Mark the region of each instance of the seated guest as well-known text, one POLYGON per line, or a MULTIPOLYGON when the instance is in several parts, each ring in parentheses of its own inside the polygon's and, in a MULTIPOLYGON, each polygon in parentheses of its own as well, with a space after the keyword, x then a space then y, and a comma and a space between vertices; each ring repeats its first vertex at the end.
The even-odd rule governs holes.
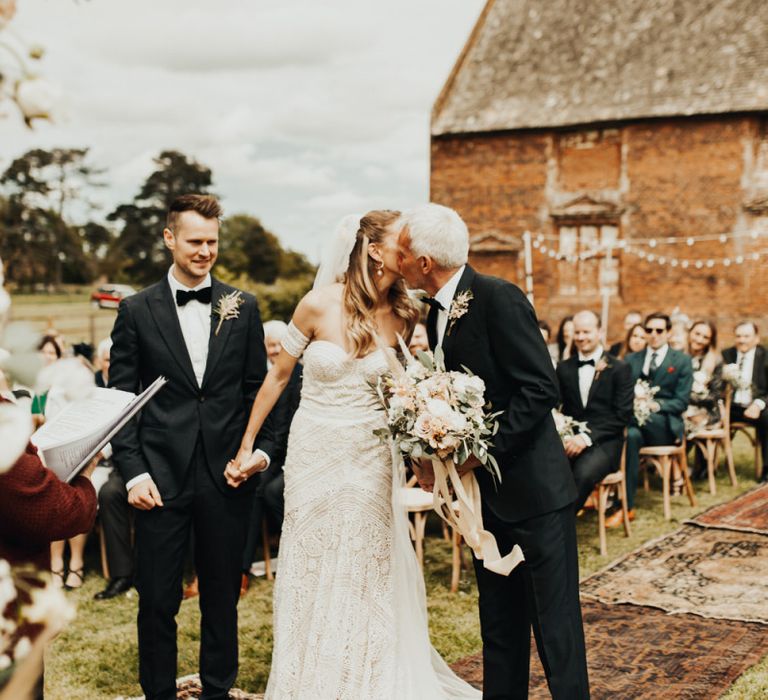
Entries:
POLYGON ((557 367, 557 357, 558 353, 556 344, 550 343, 551 335, 551 328, 548 322, 542 319, 538 320, 538 325, 552 361, 553 367, 557 367))
POLYGON ((673 322, 668 341, 670 348, 688 353, 688 327, 686 323, 679 321, 677 322, 673 322))
POLYGON ((749 388, 734 391, 731 408, 731 420, 750 423, 756 427, 757 437, 761 448, 763 469, 760 482, 768 482, 768 413, 766 406, 768 399, 768 352, 761 346, 757 325, 751 322, 742 322, 735 329, 735 346, 722 351, 724 363, 737 365, 745 385, 750 384, 749 388))
POLYGON ((700 429, 714 427, 720 424, 721 417, 718 403, 723 393, 722 370, 722 360, 717 348, 717 333, 715 325, 705 320, 699 320, 693 324, 689 333, 688 344, 694 374, 693 386, 686 417, 691 425, 700 429))
MULTIPOLYGON (((43 337, 38 345, 38 350, 44 367, 52 364, 62 357, 63 352, 61 347, 55 336, 51 335, 47 335, 43 337)), ((44 418, 47 399, 47 392, 42 394, 33 396, 31 411, 35 420, 35 425, 38 426, 44 422, 44 418)))
POLYGON ((133 511, 128 502, 128 492, 119 471, 112 466, 110 459, 102 464, 108 467, 107 478, 98 490, 99 518, 105 543, 106 555, 110 579, 106 587, 94 595, 95 600, 111 599, 130 590, 133 583, 133 569, 134 559, 132 539, 132 523, 133 511))
MULTIPOLYGON (((647 338, 647 347, 645 351, 630 354, 625 358, 632 370, 633 383, 640 379, 647 381, 650 386, 660 388, 653 399, 659 404, 659 410, 651 415, 643 425, 639 426, 633 416, 628 432, 626 464, 627 474, 627 494, 630 519, 634 518, 634 504, 639 474, 639 451, 642 447, 680 444, 684 436, 684 425, 683 414, 687 408, 692 387, 692 368, 691 359, 685 353, 669 348, 668 339, 671 323, 669 316, 658 312, 647 316, 644 326, 647 338)), ((621 514, 617 512, 610 521, 610 527, 621 523, 621 514)))
MULTIPOLYGON (((284 481, 283 466, 286 454, 289 431, 293 416, 299 405, 302 380, 302 367, 297 363, 287 386, 270 414, 274 430, 274 446, 269 467, 258 475, 259 481, 254 497, 242 566, 245 578, 250 570, 260 539, 262 523, 265 514, 281 530, 284 510, 284 481)), ((281 321, 274 320, 264 323, 265 342, 269 365, 275 360, 282 350, 282 341, 287 331, 287 325, 281 321)))
MULTIPOLYGON (((80 533, 87 533, 93 526, 96 514, 96 496, 89 477, 96 463, 96 459, 68 484, 59 480, 57 476, 43 465, 34 446, 30 442, 21 456, 9 470, 0 474, 0 557, 14 566, 31 565, 45 571, 50 568, 50 546, 52 541, 76 536, 80 533)), ((38 700, 43 698, 42 676, 34 691, 34 697, 38 700)))
POLYGON ((563 361, 569 358, 573 351, 573 316, 569 315, 562 319, 556 336, 557 354, 557 359, 558 363, 563 361))
POLYGON ((108 387, 108 377, 110 357, 112 342, 111 338, 104 338, 99 344, 97 350, 95 380, 96 386, 103 388, 108 387))
POLYGON ((645 350, 647 343, 644 325, 642 323, 632 326, 628 331, 624 342, 619 344, 614 344, 613 348, 618 347, 618 352, 616 356, 623 359, 629 354, 645 350))
POLYGON ((605 352, 600 340, 600 317, 592 311, 581 311, 574 316, 574 345, 579 353, 559 364, 556 371, 559 383, 563 413, 579 421, 586 421, 589 432, 566 440, 564 446, 571 463, 578 493, 575 505, 577 511, 581 509, 598 482, 619 468, 624 429, 628 426, 632 414, 634 386, 629 365, 605 352))
MULTIPOLYGON (((618 357, 623 357, 627 352, 627 340, 633 328, 638 327, 642 328, 642 316, 641 312, 635 310, 631 310, 624 317, 623 325, 625 336, 625 340, 614 343, 609 350, 609 354, 618 357)), ((638 350, 630 350, 631 353, 638 350)), ((642 336, 644 340, 644 332, 642 336)))
POLYGON ((429 350, 429 346, 426 325, 420 322, 415 325, 415 327, 408 347, 411 354, 415 356, 418 351, 422 351, 426 352, 429 350))

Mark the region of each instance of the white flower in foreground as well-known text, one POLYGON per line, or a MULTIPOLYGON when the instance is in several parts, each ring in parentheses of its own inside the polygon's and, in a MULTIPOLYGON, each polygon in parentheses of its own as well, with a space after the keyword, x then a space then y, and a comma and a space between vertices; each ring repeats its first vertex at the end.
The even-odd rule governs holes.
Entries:
POLYGON ((67 402, 77 401, 88 397, 93 390, 95 382, 93 373, 77 358, 66 358, 55 362, 41 370, 35 390, 39 393, 55 389, 61 398, 67 402))
POLYGON ((37 118, 48 118, 53 110, 58 97, 58 92, 52 84, 41 78, 33 77, 20 81, 17 85, 15 98, 24 117, 27 121, 37 118))
POLYGON ((30 651, 32 647, 31 640, 27 637, 22 637, 17 643, 14 648, 13 655, 14 659, 18 661, 26 657, 30 651))
POLYGON ((6 654, 2 654, 0 657, 0 671, 4 671, 10 667, 12 663, 10 657, 6 654))
POLYGON ((0 473, 4 472, 11 468, 23 453, 33 430, 32 418, 29 411, 10 403, 2 403, 0 407, 0 473))
POLYGON ((34 588, 31 594, 32 602, 23 608, 22 612, 23 618, 31 623, 46 624, 53 632, 58 632, 75 617, 75 609, 73 605, 66 597, 62 591, 50 584, 43 588, 34 588))
POLYGON ((13 19, 16 12, 16 0, 0 0, 0 27, 2 27, 13 19))

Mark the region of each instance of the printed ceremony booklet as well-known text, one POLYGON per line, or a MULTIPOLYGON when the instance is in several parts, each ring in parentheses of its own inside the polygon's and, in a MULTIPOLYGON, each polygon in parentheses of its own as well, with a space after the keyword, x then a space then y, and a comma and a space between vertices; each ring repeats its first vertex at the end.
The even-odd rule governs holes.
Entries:
POLYGON ((109 442, 167 382, 163 376, 159 377, 139 395, 115 389, 94 388, 87 398, 70 403, 32 435, 31 442, 37 447, 43 463, 63 481, 70 482, 109 442))

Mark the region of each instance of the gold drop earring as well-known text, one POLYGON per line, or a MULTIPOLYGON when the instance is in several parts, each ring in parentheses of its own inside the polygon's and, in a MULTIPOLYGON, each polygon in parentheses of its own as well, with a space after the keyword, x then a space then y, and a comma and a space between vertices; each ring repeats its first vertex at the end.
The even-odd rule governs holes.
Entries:
POLYGON ((383 261, 378 261, 376 264, 376 273, 379 277, 383 276, 383 271, 384 265, 383 261))

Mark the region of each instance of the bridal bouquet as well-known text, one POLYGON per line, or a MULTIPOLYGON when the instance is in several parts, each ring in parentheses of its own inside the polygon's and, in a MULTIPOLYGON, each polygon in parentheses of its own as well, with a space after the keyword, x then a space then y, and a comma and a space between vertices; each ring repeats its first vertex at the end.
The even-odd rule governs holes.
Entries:
POLYGON ((438 347, 433 354, 421 352, 413 359, 401 338, 402 355, 407 359, 404 367, 391 349, 387 349, 389 371, 379 376, 374 387, 385 412, 387 425, 374 433, 390 445, 395 461, 403 454, 415 460, 431 461, 434 473, 433 506, 438 515, 463 537, 486 569, 507 576, 524 558, 521 548, 516 545, 502 558, 494 534, 484 529, 480 490, 472 468, 459 475, 457 468, 473 455, 500 484, 501 475, 497 461, 489 452, 492 438, 498 430, 497 413, 492 412, 485 398, 485 385, 482 379, 467 371, 446 371, 442 350, 438 347))
POLYGON ((552 412, 558 434, 562 441, 575 437, 576 435, 590 432, 585 421, 577 421, 572 417, 564 414, 553 408, 552 412))
POLYGON ((741 391, 751 389, 751 382, 745 380, 742 376, 741 372, 737 363, 723 364, 722 373, 723 380, 731 385, 735 391, 741 391))
POLYGON ((391 438, 401 453, 415 459, 436 457, 441 460, 450 459, 455 465, 461 465, 471 456, 475 456, 491 474, 500 481, 501 477, 496 459, 489 453, 490 439, 498 430, 497 413, 491 413, 484 397, 485 385, 482 379, 468 372, 445 371, 442 349, 438 348, 434 353, 419 352, 417 358, 410 361, 401 373, 391 371, 377 378, 376 392, 386 412, 388 427, 375 431, 385 441, 391 438))
POLYGON ((0 559, 0 700, 22 697, 33 687, 37 679, 45 645, 74 617, 74 608, 61 590, 55 588, 49 577, 34 569, 12 569, 7 561, 0 559))
POLYGON ((657 412, 660 408, 659 403, 653 399, 655 395, 661 387, 655 386, 651 386, 646 380, 638 380, 635 385, 634 390, 634 416, 638 426, 644 425, 653 413, 657 412))

